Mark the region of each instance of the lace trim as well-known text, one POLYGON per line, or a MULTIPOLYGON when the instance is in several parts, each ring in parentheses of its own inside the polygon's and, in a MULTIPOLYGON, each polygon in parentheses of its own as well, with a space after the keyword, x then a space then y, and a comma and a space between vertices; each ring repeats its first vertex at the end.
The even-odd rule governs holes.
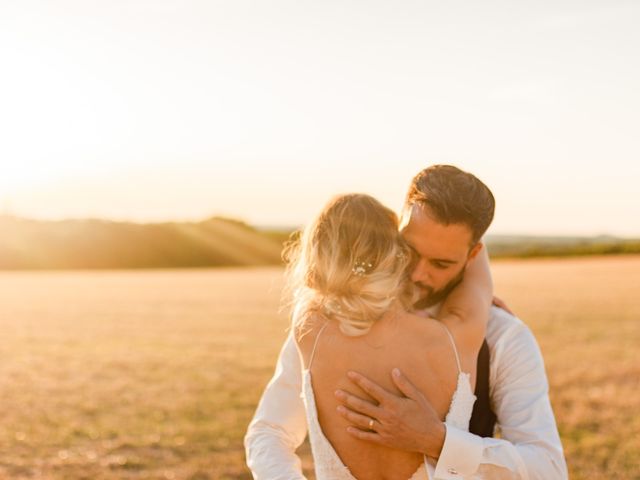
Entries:
POLYGON ((314 394, 311 382, 311 375, 309 370, 304 370, 304 394, 303 398, 306 409, 310 441, 314 462, 316 476, 318 480, 324 479, 347 480, 357 480, 351 473, 347 466, 344 464, 331 444, 322 431, 317 418, 317 411, 314 394))
POLYGON ((449 411, 444 422, 462 430, 468 430, 471 416, 476 397, 471 389, 470 374, 461 371, 458 376, 457 385, 452 398, 449 411))

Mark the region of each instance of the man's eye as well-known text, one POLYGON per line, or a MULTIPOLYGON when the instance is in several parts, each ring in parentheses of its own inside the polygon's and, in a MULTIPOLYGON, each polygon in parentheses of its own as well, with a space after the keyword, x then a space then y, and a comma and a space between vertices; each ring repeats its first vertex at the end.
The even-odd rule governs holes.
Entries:
POLYGON ((433 262, 433 264, 436 268, 441 269, 445 269, 449 267, 449 264, 445 264, 440 262, 433 262))

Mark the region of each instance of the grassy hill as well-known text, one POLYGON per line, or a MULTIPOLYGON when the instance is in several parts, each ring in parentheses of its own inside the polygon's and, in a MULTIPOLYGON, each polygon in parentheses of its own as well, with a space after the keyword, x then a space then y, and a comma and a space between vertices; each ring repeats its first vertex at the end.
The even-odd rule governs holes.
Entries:
POLYGON ((0 269, 64 269, 149 268, 239 266, 279 264, 280 260, 281 243, 241 222, 216 217, 195 223, 165 223, 143 224, 97 220, 38 221, 0 215, 0 269))

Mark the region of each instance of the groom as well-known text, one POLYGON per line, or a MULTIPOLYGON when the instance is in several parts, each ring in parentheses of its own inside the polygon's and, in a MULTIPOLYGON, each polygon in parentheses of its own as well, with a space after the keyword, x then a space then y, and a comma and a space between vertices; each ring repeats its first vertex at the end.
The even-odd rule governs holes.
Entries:
MULTIPOLYGON (((548 397, 548 384, 540 351, 530 330, 518 319, 503 309, 492 307, 485 342, 478 357, 475 405, 468 432, 443 424, 431 406, 401 372, 391 377, 403 396, 396 396, 357 373, 349 378, 376 400, 377 410, 371 403, 342 391, 335 393, 347 408, 344 414, 354 425, 350 430, 355 438, 409 451, 421 452, 435 461, 434 477, 439 479, 502 478, 551 480, 569 478, 555 421, 548 397), (501 439, 492 438, 496 423, 501 433, 501 439), (375 420, 375 432, 367 429, 371 417, 375 420)), ((416 253, 418 260, 410 277, 423 293, 416 307, 435 315, 440 303, 461 279, 472 249, 478 244, 493 218, 494 199, 488 188, 474 176, 453 166, 435 165, 420 172, 412 181, 404 207, 401 229, 403 237, 416 253)), ((295 452, 306 436, 305 410, 301 397, 301 365, 293 338, 289 335, 281 351, 274 376, 267 386, 245 438, 247 462, 256 480, 303 479, 300 462, 295 452)))

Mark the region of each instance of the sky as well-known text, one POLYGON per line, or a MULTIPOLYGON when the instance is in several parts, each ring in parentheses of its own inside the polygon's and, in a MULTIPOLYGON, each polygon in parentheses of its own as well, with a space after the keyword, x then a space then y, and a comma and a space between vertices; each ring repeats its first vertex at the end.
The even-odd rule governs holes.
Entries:
POLYGON ((412 176, 430 164, 449 163, 474 173, 492 189, 498 203, 491 234, 640 236, 640 1, 349 1, 143 0, 0 1, 0 212, 45 219, 96 217, 132 221, 199 220, 215 215, 238 218, 257 225, 293 226, 307 223, 333 194, 367 192, 398 211, 412 176))

